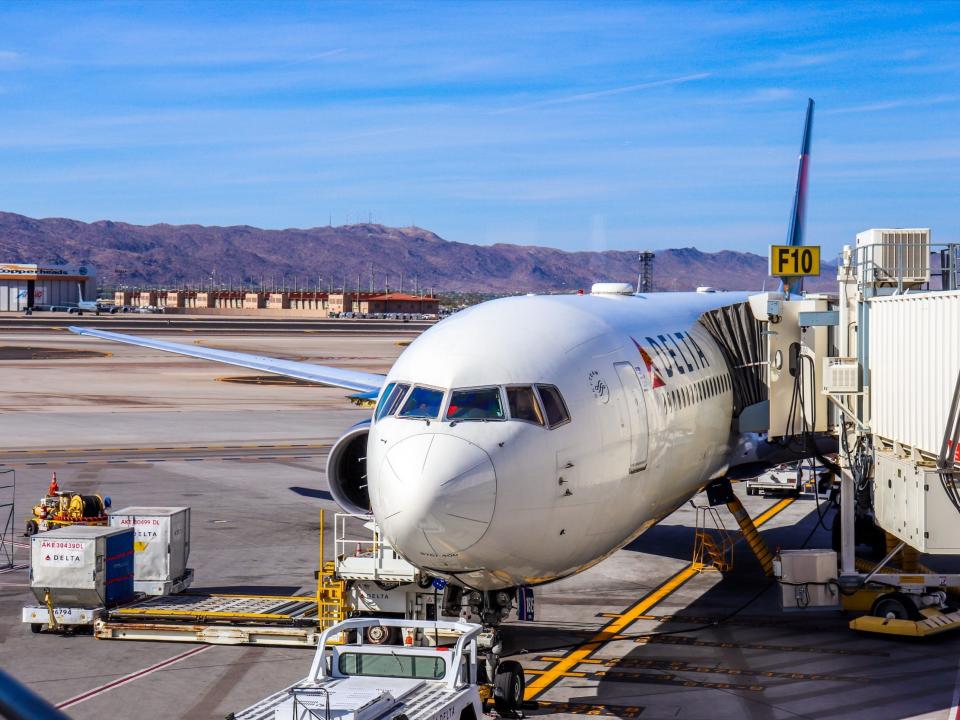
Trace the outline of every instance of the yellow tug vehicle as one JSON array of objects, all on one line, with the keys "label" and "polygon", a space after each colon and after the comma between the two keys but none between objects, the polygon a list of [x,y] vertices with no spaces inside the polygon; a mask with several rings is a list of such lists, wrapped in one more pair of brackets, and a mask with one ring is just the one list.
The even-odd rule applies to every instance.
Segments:
[{"label": "yellow tug vehicle", "polygon": [[27,520],[25,530],[27,536],[57,528],[74,525],[108,525],[106,511],[111,505],[111,498],[98,495],[85,495],[60,489],[54,472],[46,495],[33,507],[33,517]]}]

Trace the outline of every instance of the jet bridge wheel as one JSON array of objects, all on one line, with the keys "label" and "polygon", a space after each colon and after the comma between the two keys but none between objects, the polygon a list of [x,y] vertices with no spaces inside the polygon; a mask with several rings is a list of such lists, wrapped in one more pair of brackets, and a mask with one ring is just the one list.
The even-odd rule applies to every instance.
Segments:
[{"label": "jet bridge wheel", "polygon": [[515,717],[518,711],[522,709],[525,690],[525,676],[521,665],[515,661],[506,660],[499,663],[495,674],[494,685],[494,703],[498,714],[504,717]]},{"label": "jet bridge wheel", "polygon": [[875,600],[871,610],[871,615],[878,617],[885,618],[892,616],[892,619],[903,620],[917,620],[922,619],[922,616],[917,610],[915,605],[905,594],[897,592],[893,592],[880,596]]}]

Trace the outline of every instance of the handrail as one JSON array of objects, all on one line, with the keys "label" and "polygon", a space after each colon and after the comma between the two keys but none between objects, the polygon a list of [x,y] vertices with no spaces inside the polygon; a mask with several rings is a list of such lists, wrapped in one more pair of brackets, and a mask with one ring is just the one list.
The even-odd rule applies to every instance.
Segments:
[{"label": "handrail", "polygon": [[960,440],[960,374],[959,374],[956,382],[940,452],[937,459],[937,469],[942,473],[953,472],[956,459],[960,450],[957,445]]},{"label": "handrail", "polygon": [[0,669],[0,715],[9,720],[69,720],[68,716],[56,708],[38,694],[31,690],[4,671]]},{"label": "handrail", "polygon": [[[941,289],[955,290],[960,288],[960,243],[925,243],[923,256],[918,263],[912,263],[905,255],[910,247],[900,243],[869,243],[862,245],[855,245],[851,248],[850,269],[859,282],[870,284],[876,282],[897,285],[897,294],[904,293],[904,282],[919,272],[931,276],[927,282],[932,282],[936,276],[931,256],[938,255],[940,259],[939,275],[941,286],[946,278],[948,286]],[[895,267],[890,267],[884,260],[885,250],[894,249],[896,257]],[[843,253],[838,256],[837,268],[843,268]]]},{"label": "handrail", "polygon": [[363,636],[362,632],[364,628],[377,626],[432,630],[432,629],[453,631],[460,633],[453,650],[453,664],[458,668],[460,659],[463,655],[468,643],[473,642],[482,630],[482,626],[476,624],[457,621],[439,621],[381,618],[351,618],[343,621],[326,629],[320,636],[308,678],[314,682],[327,676],[324,660],[327,643],[332,635],[356,629],[358,638]]}]

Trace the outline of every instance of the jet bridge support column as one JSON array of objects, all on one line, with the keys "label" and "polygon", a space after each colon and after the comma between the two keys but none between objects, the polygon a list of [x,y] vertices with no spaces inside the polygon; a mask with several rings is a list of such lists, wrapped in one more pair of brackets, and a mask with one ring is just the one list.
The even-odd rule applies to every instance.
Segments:
[{"label": "jet bridge support column", "polygon": [[840,524],[840,578],[857,575],[857,570],[855,566],[855,506],[856,502],[855,491],[855,482],[851,470],[848,466],[845,457],[841,455],[841,472],[839,520]]},{"label": "jet bridge support column", "polygon": [[721,478],[710,483],[706,488],[708,499],[711,505],[724,503],[737,522],[744,538],[768,577],[773,575],[773,556],[759,532],[753,520],[739,499],[733,491],[730,480],[726,478]]}]

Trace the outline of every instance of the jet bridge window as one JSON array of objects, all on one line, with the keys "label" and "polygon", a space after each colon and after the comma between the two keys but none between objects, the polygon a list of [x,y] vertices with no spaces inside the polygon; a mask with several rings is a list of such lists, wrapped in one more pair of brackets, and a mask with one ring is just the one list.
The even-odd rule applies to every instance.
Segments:
[{"label": "jet bridge window", "polygon": [[537,385],[536,387],[545,411],[548,427],[551,429],[565,423],[570,421],[570,417],[562,397],[559,391],[555,386],[549,385]]},{"label": "jet bridge window", "polygon": [[395,414],[404,396],[409,388],[409,384],[394,383],[390,383],[383,392],[378,406],[375,413],[375,419],[379,420],[383,417]]},{"label": "jet bridge window", "polygon": [[399,417],[406,417],[434,419],[438,418],[444,395],[444,391],[427,387],[415,386],[410,393],[399,412]]},{"label": "jet bridge window", "polygon": [[495,387],[453,391],[446,416],[447,420],[461,421],[474,420],[505,420],[505,415],[499,389]]},{"label": "jet bridge window", "polygon": [[541,426],[545,424],[542,412],[536,398],[532,386],[521,386],[517,387],[507,387],[506,389],[511,419],[531,422]]}]

